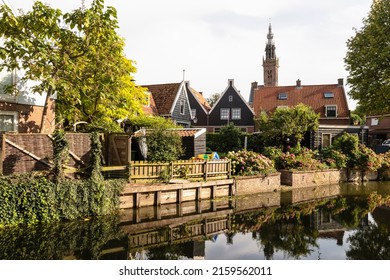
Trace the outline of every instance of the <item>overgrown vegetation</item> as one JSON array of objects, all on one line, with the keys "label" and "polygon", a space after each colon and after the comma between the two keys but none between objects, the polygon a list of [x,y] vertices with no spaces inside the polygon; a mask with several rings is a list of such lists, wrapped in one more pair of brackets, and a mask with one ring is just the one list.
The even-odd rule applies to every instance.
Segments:
[{"label": "overgrown vegetation", "polygon": [[119,193],[125,184],[125,180],[104,180],[100,171],[102,155],[102,148],[98,133],[91,133],[91,163],[87,178],[80,180],[74,180],[65,178],[63,165],[68,155],[68,145],[64,135],[63,131],[57,131],[54,135],[54,167],[50,172],[38,173],[37,172],[26,174],[0,177],[0,218],[0,226],[19,224],[31,224],[51,222],[61,220],[69,220],[80,219],[93,216],[107,215],[114,212],[119,209]]}]

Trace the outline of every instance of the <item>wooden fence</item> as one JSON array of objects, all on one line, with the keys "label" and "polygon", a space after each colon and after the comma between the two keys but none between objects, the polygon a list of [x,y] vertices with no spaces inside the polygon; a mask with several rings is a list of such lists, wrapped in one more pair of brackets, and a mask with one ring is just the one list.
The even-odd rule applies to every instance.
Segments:
[{"label": "wooden fence", "polygon": [[108,166],[101,168],[106,177],[123,177],[127,175],[129,180],[135,181],[169,180],[178,178],[185,179],[202,179],[206,181],[209,179],[226,179],[231,177],[231,165],[230,160],[180,160],[182,161],[162,162],[132,161],[129,166]]}]

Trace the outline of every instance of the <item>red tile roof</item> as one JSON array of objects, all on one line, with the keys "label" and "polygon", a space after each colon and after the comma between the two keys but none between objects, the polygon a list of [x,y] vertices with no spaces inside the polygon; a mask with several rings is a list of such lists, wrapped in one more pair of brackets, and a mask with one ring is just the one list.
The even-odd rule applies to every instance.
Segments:
[{"label": "red tile roof", "polygon": [[206,111],[210,111],[211,109],[211,107],[207,101],[202,94],[195,90],[196,89],[190,88],[190,90],[195,97],[199,102],[206,110]]},{"label": "red tile roof", "polygon": [[151,93],[153,97],[157,110],[160,115],[169,115],[174,101],[179,89],[181,84],[179,83],[171,83],[167,84],[144,85],[141,87],[144,87],[148,89]]},{"label": "red tile roof", "polygon": [[[258,87],[254,92],[253,106],[256,116],[262,111],[266,111],[267,113],[271,113],[279,106],[295,106],[302,103],[311,107],[316,113],[320,113],[320,118],[325,118],[325,105],[337,105],[337,118],[349,118],[349,110],[344,88],[344,87],[338,84],[330,84],[328,85],[301,85],[300,87],[294,86]],[[283,100],[279,100],[277,96],[281,93],[287,93],[287,99]],[[332,98],[324,98],[324,92],[332,92],[335,96]]]},{"label": "red tile roof", "polygon": [[150,115],[155,116],[159,115],[158,114],[158,111],[152,94],[150,94],[149,99],[149,106],[143,106],[143,108],[144,114],[150,116]]}]

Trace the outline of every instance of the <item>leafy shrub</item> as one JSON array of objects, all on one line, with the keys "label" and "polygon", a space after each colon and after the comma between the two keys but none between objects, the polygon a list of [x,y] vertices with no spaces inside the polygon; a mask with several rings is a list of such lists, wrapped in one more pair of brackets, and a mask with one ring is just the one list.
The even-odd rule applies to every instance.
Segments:
[{"label": "leafy shrub", "polygon": [[232,171],[233,175],[266,175],[276,171],[273,162],[268,158],[260,154],[250,151],[238,151],[236,152],[228,152],[227,158],[231,160],[232,166]]},{"label": "leafy shrub", "polygon": [[321,161],[327,165],[331,168],[340,169],[345,168],[347,164],[347,156],[342,153],[341,151],[337,150],[333,147],[329,147],[322,149],[320,152]]},{"label": "leafy shrub", "polygon": [[359,147],[359,151],[356,157],[355,168],[359,170],[366,171],[377,171],[382,165],[382,156],[377,154],[370,148],[362,144],[359,144],[358,149]]},{"label": "leafy shrub", "polygon": [[282,169],[289,170],[312,170],[325,169],[328,167],[323,163],[316,158],[317,156],[315,152],[309,149],[305,148],[300,148],[295,150],[294,150],[283,153],[277,158],[275,160],[275,165],[278,170]]},{"label": "leafy shrub", "polygon": [[162,127],[153,129],[150,133],[148,133],[146,138],[148,150],[147,155],[147,159],[151,161],[173,161],[178,159],[184,154],[184,150],[182,146],[182,140],[179,134],[174,130],[169,130]]},{"label": "leafy shrub", "polygon": [[382,164],[381,168],[384,169],[389,169],[390,167],[390,150],[388,151],[384,154],[382,156]]}]

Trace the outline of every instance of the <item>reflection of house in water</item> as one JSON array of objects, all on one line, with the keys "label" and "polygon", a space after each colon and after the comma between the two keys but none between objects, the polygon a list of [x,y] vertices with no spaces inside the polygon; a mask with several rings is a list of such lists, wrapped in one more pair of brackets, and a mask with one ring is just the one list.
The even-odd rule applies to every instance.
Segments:
[{"label": "reflection of house in water", "polygon": [[[331,213],[324,208],[320,207],[311,213],[309,217],[309,223],[311,228],[318,230],[318,238],[333,239],[337,240],[337,245],[343,246],[343,241],[344,233],[349,229],[337,221],[337,217],[332,215]],[[361,220],[361,226],[365,226],[368,225],[368,214]]]}]

